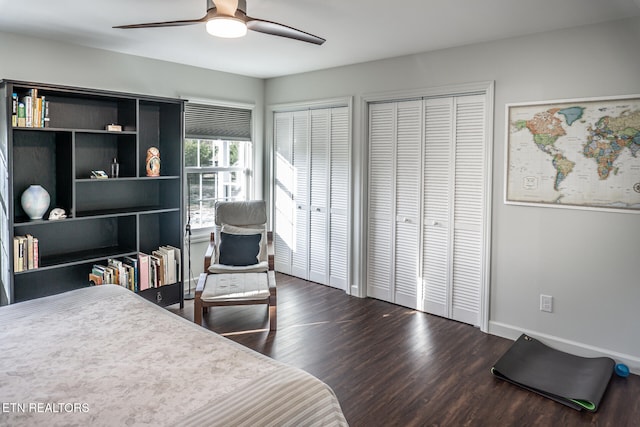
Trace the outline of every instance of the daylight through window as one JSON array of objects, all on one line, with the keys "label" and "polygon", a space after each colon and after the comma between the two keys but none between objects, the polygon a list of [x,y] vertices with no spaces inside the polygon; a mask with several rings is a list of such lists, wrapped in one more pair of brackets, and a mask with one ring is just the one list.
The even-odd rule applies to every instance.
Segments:
[{"label": "daylight through window", "polygon": [[192,228],[210,227],[214,225],[214,205],[217,200],[244,200],[248,198],[250,187],[250,171],[251,143],[247,141],[235,141],[204,139],[185,139],[185,168],[187,179],[188,207]]}]

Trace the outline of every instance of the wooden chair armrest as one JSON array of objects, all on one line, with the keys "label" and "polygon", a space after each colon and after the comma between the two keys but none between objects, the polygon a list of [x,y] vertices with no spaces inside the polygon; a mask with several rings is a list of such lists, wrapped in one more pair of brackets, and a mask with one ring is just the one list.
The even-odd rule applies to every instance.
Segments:
[{"label": "wooden chair armrest", "polygon": [[201,273],[198,279],[198,280],[195,292],[196,292],[196,298],[199,298],[203,291],[205,286],[207,275],[206,271],[205,273]]},{"label": "wooden chair armrest", "polygon": [[204,271],[206,272],[211,264],[215,254],[215,248],[214,233],[211,233],[210,241],[208,246],[205,252],[204,259]]}]

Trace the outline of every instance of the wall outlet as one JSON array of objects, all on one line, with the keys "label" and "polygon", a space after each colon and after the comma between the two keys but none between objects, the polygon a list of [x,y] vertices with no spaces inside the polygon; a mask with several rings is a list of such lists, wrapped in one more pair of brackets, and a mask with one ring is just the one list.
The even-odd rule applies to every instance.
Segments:
[{"label": "wall outlet", "polygon": [[540,296],[540,310],[546,312],[553,312],[553,297],[548,295],[543,295],[542,293]]}]

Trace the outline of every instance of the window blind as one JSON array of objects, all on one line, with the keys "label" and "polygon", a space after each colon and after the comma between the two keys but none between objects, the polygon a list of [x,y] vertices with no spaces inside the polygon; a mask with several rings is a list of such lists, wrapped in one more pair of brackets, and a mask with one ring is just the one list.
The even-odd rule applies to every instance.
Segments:
[{"label": "window blind", "polygon": [[208,105],[187,102],[185,106],[185,137],[193,139],[220,139],[242,141],[251,141],[251,110],[246,109]]}]

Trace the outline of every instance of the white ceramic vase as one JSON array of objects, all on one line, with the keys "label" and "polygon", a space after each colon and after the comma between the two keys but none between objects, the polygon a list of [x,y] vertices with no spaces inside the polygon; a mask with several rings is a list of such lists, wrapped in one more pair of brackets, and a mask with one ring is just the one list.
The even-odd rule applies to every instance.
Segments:
[{"label": "white ceramic vase", "polygon": [[50,195],[41,185],[31,185],[22,193],[21,200],[22,208],[32,221],[41,219],[48,209],[50,202]]}]

